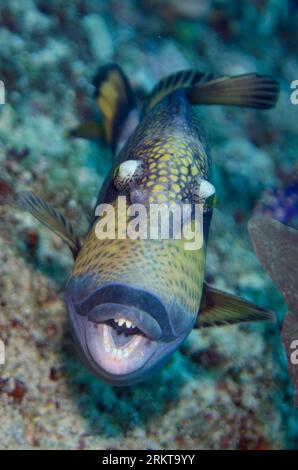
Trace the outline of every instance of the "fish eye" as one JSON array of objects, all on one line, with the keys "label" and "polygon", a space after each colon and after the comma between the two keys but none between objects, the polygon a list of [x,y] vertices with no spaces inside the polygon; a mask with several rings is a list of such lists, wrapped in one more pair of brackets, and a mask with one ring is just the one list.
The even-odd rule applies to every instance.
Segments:
[{"label": "fish eye", "polygon": [[127,160],[116,167],[113,174],[113,178],[114,186],[120,191],[125,191],[129,189],[132,184],[140,182],[144,175],[144,163],[140,160]]}]

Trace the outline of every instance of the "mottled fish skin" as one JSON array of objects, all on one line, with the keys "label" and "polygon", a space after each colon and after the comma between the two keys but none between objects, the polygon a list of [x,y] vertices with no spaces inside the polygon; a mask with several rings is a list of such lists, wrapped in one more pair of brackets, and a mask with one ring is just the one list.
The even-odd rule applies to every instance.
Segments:
[{"label": "mottled fish skin", "polygon": [[197,117],[185,97],[182,90],[171,94],[146,114],[141,124],[128,143],[127,148],[123,150],[130,158],[145,161],[147,168],[147,173],[142,183],[138,189],[144,199],[151,203],[174,202],[180,201],[185,202],[191,202],[191,191],[199,174],[208,179],[210,171],[210,160],[206,143],[203,134],[200,129]]},{"label": "mottled fish skin", "polygon": [[[168,313],[173,333],[173,340],[180,336],[179,344],[191,330],[195,322],[199,308],[203,284],[205,267],[206,239],[201,249],[185,251],[184,240],[135,240],[125,239],[101,240],[95,236],[95,221],[74,264],[68,290],[76,291],[80,281],[87,277],[91,293],[109,284],[130,286],[149,292],[161,301]],[[182,91],[172,93],[145,115],[140,124],[130,137],[115,161],[115,166],[128,159],[142,160],[145,164],[146,171],[142,181],[127,194],[128,203],[140,202],[146,205],[153,203],[191,202],[191,191],[198,176],[209,177],[210,171],[210,160],[207,146],[202,133],[199,128],[198,121]],[[109,202],[115,205],[119,194],[115,189],[111,175],[105,191],[101,192],[99,202]],[[121,384],[128,383],[124,376]],[[139,380],[144,379],[141,372]]]},{"label": "mottled fish skin", "polygon": [[115,240],[101,240],[96,237],[94,225],[90,231],[74,265],[72,276],[77,277],[87,274],[92,276],[95,283],[99,286],[111,282],[123,283],[141,288],[151,292],[162,299],[170,311],[175,304],[184,312],[192,318],[194,323],[198,311],[204,275],[205,255],[205,248],[191,251],[185,250],[184,244],[186,240],[132,240],[128,238],[124,240],[117,238],[117,230]]},{"label": "mottled fish skin", "polygon": [[[146,162],[146,174],[143,180],[131,193],[129,202],[156,203],[168,203],[181,201],[191,204],[191,189],[198,175],[209,178],[210,168],[207,146],[199,129],[197,118],[182,93],[175,92],[158,104],[145,117],[119,156],[117,163],[128,159],[141,159]],[[184,249],[185,240],[164,240],[160,242],[153,240],[132,240],[128,239],[100,240],[96,237],[94,224],[88,234],[83,247],[76,260],[73,270],[73,276],[80,276],[85,272],[92,273],[100,283],[112,281],[123,281],[143,287],[151,287],[153,291],[181,302],[193,316],[197,314],[200,300],[200,288],[202,284],[202,266],[205,250],[188,251]],[[111,195],[107,195],[103,202],[110,200]],[[112,187],[112,197],[116,193]]]},{"label": "mottled fish skin", "polygon": [[[131,239],[119,236],[117,225],[115,239],[98,239],[95,230],[97,221],[95,217],[85,242],[78,253],[66,292],[66,302],[75,339],[89,366],[98,376],[115,385],[130,385],[144,380],[172,354],[194,327],[243,321],[265,321],[273,319],[273,314],[244,301],[212,289],[204,283],[205,259],[209,226],[216,197],[214,187],[210,182],[211,158],[200,124],[190,104],[223,104],[268,109],[275,105],[278,95],[278,83],[270,77],[251,74],[235,77],[222,76],[217,78],[204,74],[179,73],[163,80],[149,98],[140,122],[135,128],[133,101],[119,97],[115,88],[105,85],[109,75],[115,76],[117,68],[110,66],[100,75],[98,95],[103,102],[108,141],[116,153],[114,166],[99,194],[97,203],[111,203],[116,213],[110,216],[118,220],[117,205],[120,196],[126,196],[128,205],[137,203],[148,209],[152,204],[179,205],[191,204],[192,212],[184,223],[203,240],[189,251],[185,246],[186,239],[176,239],[173,231],[169,239]],[[195,204],[203,201],[203,223],[197,227],[195,217]],[[111,142],[112,136],[123,135],[124,130],[128,141]],[[122,132],[116,125],[125,116]],[[174,84],[180,80],[178,90]],[[127,88],[129,83],[123,78]],[[122,107],[125,101],[128,107]]]},{"label": "mottled fish skin", "polygon": [[[76,260],[66,288],[65,297],[72,333],[84,360],[97,376],[115,385],[131,385],[148,378],[148,375],[162,365],[178,347],[193,328],[238,323],[243,321],[274,321],[274,314],[243,299],[218,291],[204,282],[205,254],[206,254],[209,226],[217,194],[210,180],[211,157],[199,122],[190,105],[210,103],[251,107],[256,109],[272,109],[278,98],[279,86],[275,79],[254,73],[231,77],[230,76],[216,76],[195,71],[182,71],[162,79],[147,98],[141,111],[129,82],[118,65],[110,64],[100,69],[95,79],[95,95],[103,119],[82,124],[68,134],[82,137],[103,139],[115,155],[114,165],[99,194],[97,204],[110,204],[103,223],[116,229],[114,235],[108,239],[97,235],[99,219],[96,218],[96,211],[83,246],[72,225],[56,208],[54,208],[33,193],[26,191],[18,195],[18,205],[29,212],[66,242]],[[161,228],[160,223],[151,225],[150,212],[146,212],[147,238],[132,239],[122,229],[129,230],[130,222],[134,222],[134,235],[136,235],[136,215],[151,210],[153,205],[160,210],[162,204],[169,210],[173,204],[181,210],[177,226],[177,211],[170,221],[167,212],[166,219],[172,229],[168,237],[152,236],[151,228]],[[140,211],[132,212],[133,221],[127,218],[126,207],[120,206],[124,198],[129,209]],[[118,225],[118,217],[124,218],[124,226]],[[190,210],[185,218],[186,205]]]},{"label": "mottled fish skin", "polygon": [[[151,110],[144,115],[139,125],[128,139],[127,143],[116,158],[114,168],[121,162],[130,159],[142,160],[146,166],[146,173],[142,182],[137,188],[143,203],[184,202],[190,202],[191,190],[199,175],[206,178],[210,177],[211,163],[208,146],[197,117],[185,96],[185,92],[181,90],[172,93],[166,97]],[[118,195],[113,185],[111,180],[105,190],[100,192],[98,202],[114,200]],[[131,202],[139,202],[137,195],[131,197]]]}]

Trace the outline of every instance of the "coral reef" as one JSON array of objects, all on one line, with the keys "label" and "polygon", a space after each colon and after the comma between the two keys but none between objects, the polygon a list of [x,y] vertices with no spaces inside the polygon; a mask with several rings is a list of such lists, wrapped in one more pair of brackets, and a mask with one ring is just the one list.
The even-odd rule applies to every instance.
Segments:
[{"label": "coral reef", "polygon": [[227,74],[255,71],[276,76],[281,84],[281,97],[277,107],[269,112],[216,107],[198,108],[198,116],[207,131],[213,155],[213,181],[218,193],[218,206],[212,223],[207,260],[207,281],[218,287],[241,295],[278,313],[278,325],[244,325],[193,332],[168,365],[146,384],[126,389],[115,389],[95,379],[80,361],[72,343],[63,302],[63,288],[72,264],[71,256],[61,242],[31,217],[12,206],[0,204],[0,338],[6,346],[6,363],[0,366],[0,448],[40,448],[103,449],[107,448],[186,449],[269,449],[296,448],[298,444],[298,417],[293,402],[293,390],[280,337],[280,330],[286,308],[281,295],[257,261],[246,230],[247,221],[268,186],[283,187],[280,175],[291,172],[298,153],[297,110],[290,102],[289,81],[298,78],[297,53],[297,10],[290,1],[225,1],[205,0],[201,2],[168,0],[133,1],[51,0],[10,0],[0,5],[0,78],[6,86],[6,103],[0,106],[0,200],[5,201],[11,187],[17,190],[32,189],[55,207],[62,209],[82,236],[86,232],[98,191],[110,166],[110,156],[108,150],[93,142],[65,139],[64,132],[95,112],[92,78],[98,67],[108,59],[120,63],[135,87],[147,91],[164,75],[185,67]]}]

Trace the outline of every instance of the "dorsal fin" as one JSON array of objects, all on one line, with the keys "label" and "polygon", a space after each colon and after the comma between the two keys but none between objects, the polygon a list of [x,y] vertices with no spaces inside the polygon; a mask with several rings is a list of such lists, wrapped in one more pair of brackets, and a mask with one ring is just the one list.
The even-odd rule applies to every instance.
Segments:
[{"label": "dorsal fin", "polygon": [[185,89],[187,97],[191,105],[202,104],[218,104],[242,106],[263,109],[268,109],[274,106],[278,98],[279,86],[276,80],[270,77],[257,74],[245,74],[233,77],[229,76],[223,76],[215,77],[211,74],[197,72],[192,70],[186,70],[171,75],[161,80],[155,87],[148,97],[145,111],[152,109],[156,104],[169,94],[178,89]]},{"label": "dorsal fin", "polygon": [[213,75],[192,70],[184,70],[170,75],[159,81],[150,94],[147,99],[145,107],[145,112],[151,109],[166,96],[176,90],[181,89],[187,89],[191,88],[195,85],[198,85],[204,83],[214,77]]},{"label": "dorsal fin", "polygon": [[136,106],[135,97],[130,85],[125,75],[120,67],[115,64],[110,64],[100,68],[94,79],[95,93],[98,106],[103,117],[103,124],[106,140],[114,148],[115,148],[120,131],[130,111]]},{"label": "dorsal fin", "polygon": [[37,219],[60,237],[68,245],[72,252],[75,259],[81,247],[81,244],[71,224],[59,211],[52,207],[34,193],[29,191],[24,191],[19,194],[17,200],[19,207],[28,211]]}]

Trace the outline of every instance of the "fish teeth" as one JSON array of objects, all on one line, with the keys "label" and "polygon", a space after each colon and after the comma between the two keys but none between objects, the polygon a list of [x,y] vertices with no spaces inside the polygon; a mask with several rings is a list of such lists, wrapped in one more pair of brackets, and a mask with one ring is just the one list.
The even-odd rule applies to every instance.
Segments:
[{"label": "fish teeth", "polygon": [[128,356],[128,351],[116,348],[114,348],[108,351],[106,348],[107,352],[110,352],[113,358],[116,359],[122,359]]},{"label": "fish teeth", "polygon": [[124,325],[125,325],[126,328],[135,328],[135,324],[134,324],[130,321],[124,318],[120,318],[118,319],[114,319],[115,323],[117,323],[120,327]]}]

